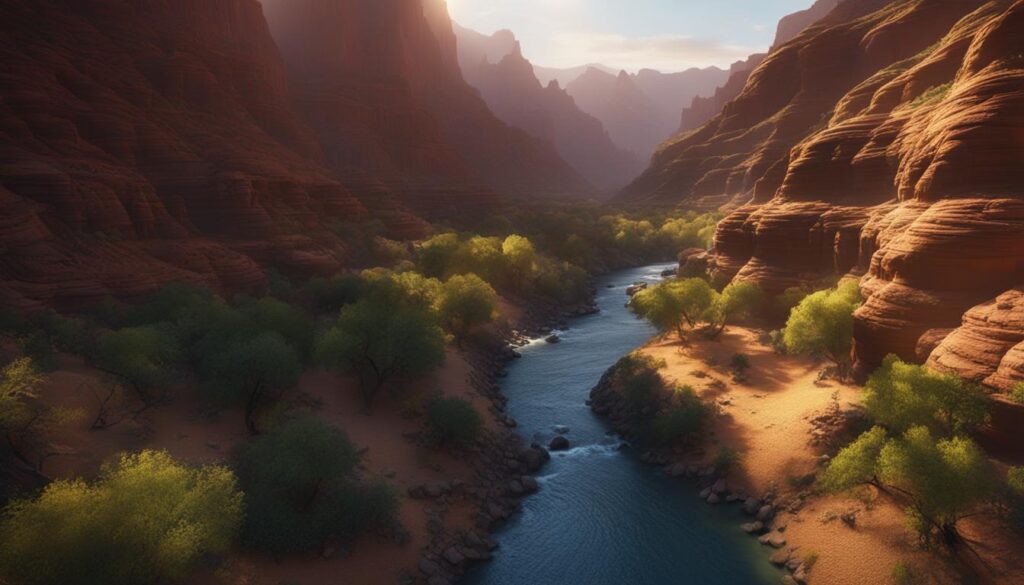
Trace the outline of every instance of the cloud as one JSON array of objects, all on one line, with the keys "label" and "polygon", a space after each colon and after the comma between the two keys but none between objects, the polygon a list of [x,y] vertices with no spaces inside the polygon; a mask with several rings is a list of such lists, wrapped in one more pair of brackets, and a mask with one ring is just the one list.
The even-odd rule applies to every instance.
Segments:
[{"label": "cloud", "polygon": [[640,37],[629,37],[619,34],[609,33],[567,32],[556,35],[543,64],[558,67],[567,67],[581,64],[597,62],[619,69],[634,71],[641,68],[651,68],[666,71],[676,71],[696,66],[701,67],[712,65],[726,66],[737,60],[744,59],[752,53],[757,52],[756,48],[725,43],[714,40],[677,35],[667,35]]}]

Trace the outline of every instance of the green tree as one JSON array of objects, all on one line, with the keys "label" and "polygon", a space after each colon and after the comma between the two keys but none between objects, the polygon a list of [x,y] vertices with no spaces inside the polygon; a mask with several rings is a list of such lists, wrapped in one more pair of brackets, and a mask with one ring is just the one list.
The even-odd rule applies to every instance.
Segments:
[{"label": "green tree", "polygon": [[764,306],[765,295],[760,287],[755,283],[734,281],[725,287],[720,294],[714,297],[713,303],[709,310],[711,323],[711,336],[718,337],[730,321],[738,319],[749,319],[757,316]]},{"label": "green tree", "polygon": [[465,336],[474,327],[491,322],[494,316],[497,302],[497,294],[489,284],[474,274],[458,275],[449,278],[442,286],[438,303],[438,311],[441,321],[454,336],[460,346]]},{"label": "green tree", "polygon": [[699,278],[688,278],[671,280],[646,289],[635,294],[630,304],[633,310],[663,332],[674,330],[683,338],[686,326],[695,327],[709,316],[718,296],[717,292],[704,280]]},{"label": "green tree", "polygon": [[443,444],[461,445],[471,443],[480,435],[483,425],[483,419],[471,403],[461,398],[455,397],[446,397],[433,400],[428,404],[426,422],[432,434]]},{"label": "green tree", "polygon": [[783,334],[783,338],[787,349],[794,353],[821,353],[837,365],[841,377],[845,377],[849,370],[853,323],[853,314],[860,302],[858,285],[854,280],[841,283],[837,289],[819,291],[807,296],[791,312]]},{"label": "green tree", "polygon": [[645,289],[634,294],[629,304],[630,309],[639,316],[647,320],[663,334],[676,330],[681,339],[685,334],[682,312],[682,303],[679,293],[665,282],[658,285]]},{"label": "green tree", "polygon": [[980,449],[967,437],[954,437],[937,441],[925,425],[908,429],[901,437],[889,438],[882,427],[875,427],[842,450],[830,463],[822,479],[822,486],[834,492],[843,491],[864,483],[872,484],[909,502],[908,515],[922,539],[929,542],[937,540],[953,550],[962,543],[957,527],[959,521],[996,496],[998,485],[995,481],[991,465]]},{"label": "green tree", "polygon": [[366,409],[370,411],[375,397],[384,384],[394,378],[418,374],[439,366],[444,361],[444,336],[430,312],[414,307],[393,306],[371,299],[364,299],[343,309],[337,322],[317,340],[315,354],[318,361],[326,366],[338,368],[357,375]]},{"label": "green tree", "polygon": [[958,522],[977,509],[979,505],[991,501],[997,490],[991,465],[979,447],[966,437],[956,437],[936,441],[926,427],[913,427],[901,438],[888,442],[879,455],[879,470],[882,480],[894,490],[905,496],[911,503],[909,513],[919,534],[927,541],[937,539],[952,550],[964,543],[957,527]]},{"label": "green tree", "polygon": [[16,500],[7,507],[0,522],[0,576],[13,582],[34,585],[134,585],[181,580],[202,556],[227,550],[237,533],[243,513],[242,495],[237,489],[234,474],[222,467],[189,468],[175,461],[165,452],[145,451],[139,454],[122,456],[117,464],[104,469],[95,484],[80,480],[51,482],[37,499]]},{"label": "green tree", "polygon": [[214,395],[226,404],[243,404],[245,426],[252,435],[257,433],[256,415],[267,400],[274,397],[280,392],[297,384],[302,370],[301,363],[295,351],[278,334],[267,332],[253,338],[233,342],[212,356],[206,371],[206,384]]},{"label": "green tree", "polygon": [[425,275],[436,278],[442,278],[451,274],[460,245],[459,236],[454,233],[443,233],[434,236],[421,243],[418,247],[416,253],[416,264],[419,270]]},{"label": "green tree", "polygon": [[32,452],[38,449],[40,439],[37,433],[38,427],[46,421],[46,410],[39,402],[38,386],[43,380],[30,358],[20,358],[6,365],[0,372],[0,434],[5,445],[5,449],[16,465],[34,475],[41,476],[41,463]]},{"label": "green tree", "polygon": [[536,271],[538,255],[531,241],[525,237],[513,234],[506,237],[502,244],[502,253],[507,260],[510,267],[515,285],[518,290],[523,290],[526,284]]},{"label": "green tree", "polygon": [[398,502],[393,492],[382,484],[366,484],[355,474],[359,458],[355,447],[341,430],[310,416],[304,416],[289,421],[243,446],[238,453],[237,470],[246,500],[247,513],[243,534],[245,545],[276,554],[308,551],[321,546],[328,538],[351,539],[369,528],[393,526]]},{"label": "green tree", "polygon": [[880,486],[878,467],[878,457],[889,438],[886,432],[882,427],[877,426],[860,435],[854,442],[844,448],[832,459],[825,472],[822,479],[822,486],[829,491],[836,492],[845,491],[865,483]]},{"label": "green tree", "polygon": [[264,297],[241,307],[242,313],[247,317],[260,329],[278,334],[285,341],[297,352],[300,357],[306,357],[311,347],[313,339],[313,321],[311,316],[301,308],[270,297]]},{"label": "green tree", "polygon": [[903,362],[896,355],[890,355],[883,361],[883,365],[871,375],[866,385],[864,404],[868,414],[875,421],[896,433],[902,433],[916,426],[925,426],[941,437],[971,432],[986,421],[990,404],[989,398],[980,386],[969,382],[955,375],[936,372],[926,367]]},{"label": "green tree", "polygon": [[118,378],[138,396],[145,406],[150,406],[164,397],[172,382],[171,373],[172,367],[180,358],[180,351],[175,339],[160,329],[152,326],[142,326],[124,328],[101,336],[94,358],[95,365],[105,372]]}]

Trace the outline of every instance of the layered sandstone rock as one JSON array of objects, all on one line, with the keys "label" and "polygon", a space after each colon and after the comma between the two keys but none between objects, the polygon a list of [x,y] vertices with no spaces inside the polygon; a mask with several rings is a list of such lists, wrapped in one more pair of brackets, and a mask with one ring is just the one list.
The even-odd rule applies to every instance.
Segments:
[{"label": "layered sandstone rock", "polygon": [[359,221],[367,215],[364,206],[317,162],[323,157],[314,137],[292,113],[285,75],[257,1],[82,1],[42,0],[38,2],[4,2],[0,12],[0,186],[0,204],[4,209],[0,238],[0,295],[21,305],[43,302],[63,307],[80,307],[108,294],[130,298],[170,281],[200,282],[229,291],[259,289],[265,281],[260,264],[271,259],[284,271],[300,273],[339,269],[347,259],[344,243],[325,226],[328,219]]},{"label": "layered sandstone rock", "polygon": [[1024,2],[996,1],[915,0],[843,2],[816,25],[774,49],[750,77],[743,91],[710,123],[663,145],[649,170],[623,196],[643,200],[744,203],[720,224],[716,237],[715,275],[723,281],[734,277],[757,281],[772,291],[830,272],[861,274],[865,302],[855,315],[855,353],[859,368],[866,372],[890,352],[964,375],[1005,390],[1022,377],[1016,285],[1024,281],[1024,55]]}]

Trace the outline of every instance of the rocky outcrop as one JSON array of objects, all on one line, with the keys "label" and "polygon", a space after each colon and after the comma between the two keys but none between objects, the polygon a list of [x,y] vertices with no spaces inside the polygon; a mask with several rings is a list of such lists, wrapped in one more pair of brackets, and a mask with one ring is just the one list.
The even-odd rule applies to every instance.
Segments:
[{"label": "rocky outcrop", "polygon": [[806,9],[781,18],[777,26],[775,39],[772,46],[775,47],[787,43],[810,26],[816,23],[824,17],[843,0],[816,0],[812,6]]},{"label": "rocky outcrop", "polygon": [[636,156],[615,146],[599,120],[581,111],[573,99],[555,81],[543,87],[536,77],[531,63],[523,57],[518,42],[514,41],[510,50],[495,62],[491,61],[509,33],[503,32],[495,33],[496,39],[485,42],[478,38],[493,39],[462,28],[466,43],[460,35],[459,61],[467,81],[478,89],[492,111],[505,122],[555,146],[564,159],[591,183],[604,190],[611,192],[625,185],[642,170],[642,164]]},{"label": "rocky outcrop", "polygon": [[678,132],[682,133],[699,128],[720,113],[726,104],[737,97],[742,91],[751,72],[764,58],[765,54],[753,54],[745,60],[734,63],[730,68],[726,82],[715,90],[711,95],[704,96],[700,95],[693,97],[689,105],[683,109],[679,122]]},{"label": "rocky outcrop", "polygon": [[1015,313],[1016,286],[1024,281],[1024,154],[1020,140],[1024,123],[1024,2],[918,0],[842,2],[816,25],[774,49],[752,73],[742,92],[706,125],[666,143],[656,155],[652,167],[622,195],[625,199],[739,205],[717,228],[712,271],[721,280],[736,278],[756,281],[773,291],[831,272],[862,275],[863,304],[855,316],[855,354],[860,371],[868,370],[890,352],[964,375],[1004,390],[1020,379]]}]

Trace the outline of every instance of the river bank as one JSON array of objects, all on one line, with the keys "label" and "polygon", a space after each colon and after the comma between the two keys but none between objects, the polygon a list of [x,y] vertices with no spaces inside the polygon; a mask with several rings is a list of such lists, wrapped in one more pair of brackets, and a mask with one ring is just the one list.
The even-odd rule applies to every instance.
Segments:
[{"label": "river bank", "polygon": [[638,465],[633,457],[619,450],[619,441],[609,434],[609,428],[590,412],[584,403],[587,393],[605,369],[624,354],[643,344],[654,333],[647,324],[634,318],[624,306],[626,288],[635,281],[658,282],[670,263],[617,272],[600,279],[596,290],[601,313],[570,321],[568,330],[557,331],[562,342],[551,345],[537,339],[518,351],[524,356],[502,372],[501,393],[507,398],[506,412],[517,421],[518,432],[529,442],[545,445],[557,436],[569,441],[568,449],[556,452],[537,478],[541,491],[521,502],[522,511],[506,521],[494,536],[501,546],[491,562],[471,567],[465,582],[476,585],[587,583],[591,585],[677,582],[680,562],[703,583],[774,583],[779,576],[764,563],[756,543],[750,543],[736,526],[737,512],[703,508],[662,474]]},{"label": "river bank", "polygon": [[[667,362],[661,373],[668,381],[692,386],[702,398],[716,403],[719,411],[704,443],[694,450],[637,452],[638,459],[661,469],[665,475],[690,478],[680,481],[679,489],[687,490],[712,507],[734,506],[743,513],[742,526],[771,553],[770,562],[786,569],[785,581],[818,585],[892,585],[894,568],[901,565],[918,583],[943,584],[961,583],[962,577],[946,559],[922,548],[916,536],[907,528],[901,505],[878,492],[867,492],[860,497],[816,494],[810,485],[836,445],[831,442],[850,417],[856,417],[860,388],[818,378],[824,365],[804,356],[782,356],[775,353],[759,330],[732,326],[717,341],[694,336],[683,345],[674,336],[651,340],[639,351]],[[996,542],[986,538],[985,564],[1002,577],[993,583],[1015,583],[1022,576],[1020,562],[1013,553],[1020,546],[1017,538],[989,522],[971,521],[971,534],[1002,534]],[[606,416],[619,431],[628,433],[616,411],[616,399],[609,394],[607,373],[593,391],[592,408]],[[715,473],[710,461],[720,448],[732,449],[740,455],[738,466],[724,476]],[[738,381],[728,364],[737,352],[746,355],[751,366]]]}]

